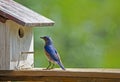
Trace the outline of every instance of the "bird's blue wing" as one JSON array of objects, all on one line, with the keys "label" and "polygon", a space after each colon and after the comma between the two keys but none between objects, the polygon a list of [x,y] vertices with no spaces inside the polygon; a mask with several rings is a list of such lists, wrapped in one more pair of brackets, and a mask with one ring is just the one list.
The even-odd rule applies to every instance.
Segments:
[{"label": "bird's blue wing", "polygon": [[46,45],[45,48],[45,50],[50,56],[54,61],[60,61],[59,55],[58,54],[55,48],[51,45]]},{"label": "bird's blue wing", "polygon": [[52,60],[56,62],[64,71],[65,69],[61,61],[58,53],[55,48],[51,45],[46,45],[45,48],[45,50],[49,56],[50,56]]}]

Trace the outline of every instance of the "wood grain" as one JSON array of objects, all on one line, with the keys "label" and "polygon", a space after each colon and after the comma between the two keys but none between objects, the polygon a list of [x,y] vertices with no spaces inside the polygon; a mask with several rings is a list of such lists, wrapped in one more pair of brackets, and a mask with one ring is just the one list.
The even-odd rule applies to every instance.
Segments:
[{"label": "wood grain", "polygon": [[[9,28],[9,34],[5,36],[9,36],[8,39],[8,43],[7,43],[9,46],[9,51],[8,56],[11,56],[9,57],[10,61],[10,62],[7,63],[10,64],[10,69],[15,69],[16,65],[17,67],[18,61],[19,63],[18,68],[22,66],[22,68],[30,68],[33,63],[34,59],[33,54],[21,54],[21,52],[29,52],[34,51],[33,46],[34,46],[33,43],[33,39],[34,33],[33,35],[33,30],[32,28],[24,27],[10,20],[9,19],[6,23],[6,27]],[[24,36],[21,38],[19,35],[19,29],[22,29],[23,31]]]},{"label": "wood grain", "polygon": [[9,46],[9,36],[8,38],[9,32],[9,28],[6,27],[6,24],[0,22],[0,70],[4,70],[2,69],[8,70],[10,66],[10,57],[9,53],[11,53],[9,51],[11,50],[8,50]]},{"label": "wood grain", "polygon": [[5,55],[5,36],[6,38],[5,33],[5,27],[4,23],[1,23],[0,21],[0,69],[5,69],[6,63],[5,65],[6,61],[5,58],[6,60]]},{"label": "wood grain", "polygon": [[37,68],[33,68],[35,69],[31,69],[25,70],[27,69],[21,70],[0,70],[0,80],[12,80],[16,81],[14,80],[25,81],[37,81],[52,82],[119,82],[120,80],[120,70],[118,69],[67,69],[66,71],[62,71],[61,69],[48,70],[44,70]]},{"label": "wood grain", "polygon": [[[34,55],[30,53],[27,53],[21,54],[21,52],[30,52],[34,51],[33,46],[34,46],[33,43],[33,30],[32,28],[24,27],[20,25],[13,21],[9,20],[7,20],[6,23],[1,23],[0,21],[0,70],[7,70],[19,68],[31,68],[34,62]],[[19,35],[19,28],[22,28],[24,32],[24,36],[21,38]],[[19,60],[19,65],[18,63]]]},{"label": "wood grain", "polygon": [[24,26],[32,27],[35,26],[50,26],[54,24],[55,23],[51,20],[33,11],[14,1],[10,0],[0,0],[0,15],[4,17],[14,21]]}]

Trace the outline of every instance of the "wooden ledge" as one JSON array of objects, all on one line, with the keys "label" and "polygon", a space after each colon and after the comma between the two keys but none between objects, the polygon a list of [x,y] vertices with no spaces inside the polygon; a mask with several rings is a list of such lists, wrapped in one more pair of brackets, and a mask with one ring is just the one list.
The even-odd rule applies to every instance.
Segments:
[{"label": "wooden ledge", "polygon": [[[106,79],[111,81],[109,82],[115,82],[116,79],[117,81],[119,80],[120,82],[120,69],[74,69],[70,68],[72,69],[69,68],[65,71],[64,71],[60,69],[46,70],[42,70],[42,68],[34,68],[32,69],[16,70],[0,70],[0,81],[12,81],[10,80],[15,81],[41,81],[45,82],[58,81],[68,82],[72,82],[87,80],[87,81],[92,80],[92,82],[94,82],[97,80],[101,80]],[[114,81],[112,81],[110,80],[114,80]],[[94,79],[95,81],[93,81]]]}]

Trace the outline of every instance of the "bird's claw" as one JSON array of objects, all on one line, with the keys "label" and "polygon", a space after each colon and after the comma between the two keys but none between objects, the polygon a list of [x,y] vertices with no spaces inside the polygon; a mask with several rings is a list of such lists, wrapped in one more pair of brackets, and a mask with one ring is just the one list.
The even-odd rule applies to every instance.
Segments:
[{"label": "bird's claw", "polygon": [[55,68],[44,68],[46,69],[42,69],[45,70],[50,70]]}]

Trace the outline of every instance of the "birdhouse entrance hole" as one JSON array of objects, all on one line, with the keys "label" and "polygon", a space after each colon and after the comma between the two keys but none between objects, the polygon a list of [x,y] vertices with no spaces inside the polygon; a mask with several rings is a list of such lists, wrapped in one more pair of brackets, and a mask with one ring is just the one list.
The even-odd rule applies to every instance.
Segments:
[{"label": "birdhouse entrance hole", "polygon": [[18,33],[19,37],[22,38],[24,37],[24,32],[23,28],[19,28]]}]

